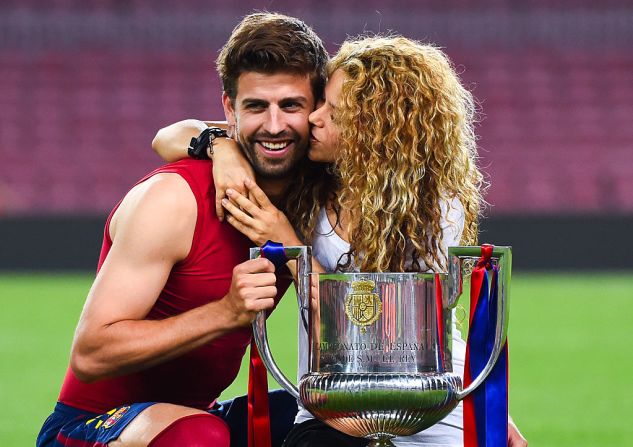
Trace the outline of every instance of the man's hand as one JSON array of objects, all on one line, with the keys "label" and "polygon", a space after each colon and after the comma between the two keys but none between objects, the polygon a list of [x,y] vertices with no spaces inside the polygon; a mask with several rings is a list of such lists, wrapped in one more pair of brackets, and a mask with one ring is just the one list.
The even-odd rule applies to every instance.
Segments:
[{"label": "man's hand", "polygon": [[234,268],[232,280],[229,292],[224,299],[225,304],[233,323],[237,326],[246,326],[252,323],[259,311],[271,309],[275,306],[275,298],[277,294],[275,268],[271,261],[264,258],[258,258],[241,263]]}]

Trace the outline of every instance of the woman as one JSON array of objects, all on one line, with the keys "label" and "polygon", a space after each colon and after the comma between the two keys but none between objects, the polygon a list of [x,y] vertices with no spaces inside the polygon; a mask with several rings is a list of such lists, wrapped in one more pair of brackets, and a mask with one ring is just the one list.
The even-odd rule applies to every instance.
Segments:
[{"label": "woman", "polygon": [[[477,239],[477,220],[482,200],[481,195],[482,177],[475,164],[476,154],[473,126],[474,109],[472,97],[462,86],[444,54],[432,46],[422,45],[404,38],[370,38],[346,42],[329,64],[330,75],[324,104],[309,116],[313,126],[309,159],[330,164],[338,184],[332,186],[326,199],[317,212],[328,217],[336,234],[346,241],[353,241],[340,263],[340,267],[351,268],[352,262],[359,271],[420,271],[430,268],[445,268],[446,244],[475,244]],[[266,241],[265,226],[261,224],[266,215],[259,212],[260,219],[249,219],[227,200],[224,206],[233,213],[228,219],[260,244]],[[307,216],[300,226],[298,240],[313,240],[319,222],[325,220],[317,215]],[[234,200],[241,196],[230,190]],[[242,199],[240,206],[249,206]]]},{"label": "woman", "polygon": [[[324,103],[308,118],[313,126],[309,159],[327,164],[331,177],[322,180],[316,189],[304,190],[297,201],[288,200],[285,208],[291,221],[274,206],[252,180],[244,183],[251,199],[232,188],[226,189],[228,199],[222,200],[229,222],[259,245],[270,239],[289,245],[300,245],[309,241],[313,249],[313,257],[325,271],[352,270],[368,272],[445,270],[447,247],[453,245],[471,245],[477,242],[477,222],[482,204],[483,179],[476,165],[476,148],[473,127],[475,113],[472,96],[461,84],[447,57],[439,49],[400,37],[373,37],[347,41],[330,63]],[[315,420],[302,408],[285,445],[365,445],[365,441],[345,436]],[[461,405],[443,421],[419,434],[394,440],[397,445],[463,445]],[[457,329],[453,329],[454,370],[462,375],[465,347]],[[223,150],[215,163],[224,167],[240,152]],[[527,445],[512,423],[510,445]],[[300,352],[299,378],[307,371],[307,352]],[[304,206],[311,199],[313,206]]]}]

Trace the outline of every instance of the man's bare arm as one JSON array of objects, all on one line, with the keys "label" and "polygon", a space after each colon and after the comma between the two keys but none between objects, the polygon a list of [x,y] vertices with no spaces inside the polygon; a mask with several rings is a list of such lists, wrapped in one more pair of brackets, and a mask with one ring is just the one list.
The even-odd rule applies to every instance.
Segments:
[{"label": "man's bare arm", "polygon": [[76,332],[71,355],[71,367],[81,380],[92,381],[140,370],[174,358],[200,346],[236,328],[248,325],[259,310],[272,308],[276,294],[274,268],[269,261],[261,259],[259,263],[248,261],[235,267],[230,291],[224,298],[176,316],[162,320],[146,320],[145,317],[155,302],[166,282],[173,265],[187,256],[192,242],[197,210],[195,199],[185,180],[176,174],[160,174],[139,185],[128,194],[115,214],[110,227],[113,245],[91,289]]}]

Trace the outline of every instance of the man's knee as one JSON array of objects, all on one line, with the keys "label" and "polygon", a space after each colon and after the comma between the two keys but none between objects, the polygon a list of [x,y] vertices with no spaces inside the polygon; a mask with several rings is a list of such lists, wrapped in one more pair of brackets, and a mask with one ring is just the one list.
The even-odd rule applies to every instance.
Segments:
[{"label": "man's knee", "polygon": [[162,431],[149,443],[148,447],[171,447],[175,446],[184,447],[228,447],[230,444],[230,435],[228,427],[220,418],[209,414],[193,414],[176,420],[169,425]]},{"label": "man's knee", "polygon": [[356,438],[338,431],[330,427],[318,420],[312,419],[295,425],[288,435],[282,447],[329,447],[333,446],[340,447],[367,447],[368,441],[362,438]]},{"label": "man's knee", "polygon": [[[271,446],[276,447],[281,446],[287,434],[294,424],[294,420],[297,413],[297,406],[296,399],[286,392],[279,390],[274,390],[269,392],[268,398],[269,402],[271,434]],[[231,434],[231,447],[247,447],[248,443],[248,427],[247,423],[248,415],[248,407],[247,396],[240,396],[227,401],[221,402],[219,408],[215,409],[215,414],[221,417],[227,424],[230,428]]]}]

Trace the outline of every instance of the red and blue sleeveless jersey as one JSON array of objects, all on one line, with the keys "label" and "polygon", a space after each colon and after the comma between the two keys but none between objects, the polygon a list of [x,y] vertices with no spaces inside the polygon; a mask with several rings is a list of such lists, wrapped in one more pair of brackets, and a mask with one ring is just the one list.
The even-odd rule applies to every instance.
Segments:
[{"label": "red and blue sleeveless jersey", "polygon": [[[165,402],[203,409],[208,408],[237,375],[244,352],[251,339],[251,328],[247,327],[232,332],[175,359],[135,373],[87,384],[77,379],[72,370],[68,368],[58,401],[70,406],[96,413],[102,413],[120,405],[148,401]],[[250,241],[227,223],[218,221],[215,211],[215,191],[212,176],[212,164],[208,161],[186,159],[161,167],[140,180],[138,184],[159,173],[177,173],[187,181],[196,198],[197,204],[197,220],[190,253],[185,259],[175,264],[164,287],[148,315],[148,319],[162,319],[177,315],[221,298],[228,292],[231,283],[233,267],[249,258]],[[112,244],[108,229],[117,204],[107,220],[98,268],[104,263]]]}]

